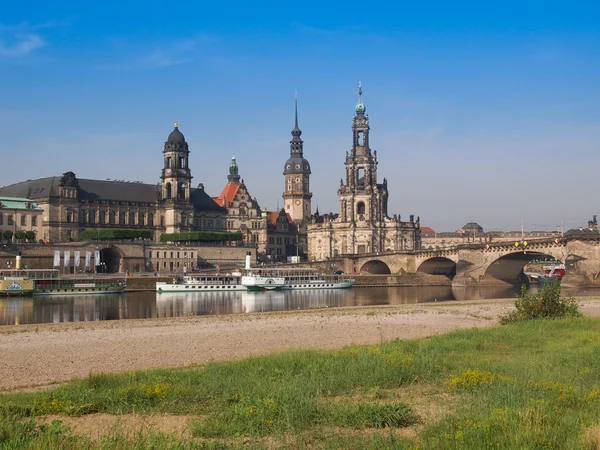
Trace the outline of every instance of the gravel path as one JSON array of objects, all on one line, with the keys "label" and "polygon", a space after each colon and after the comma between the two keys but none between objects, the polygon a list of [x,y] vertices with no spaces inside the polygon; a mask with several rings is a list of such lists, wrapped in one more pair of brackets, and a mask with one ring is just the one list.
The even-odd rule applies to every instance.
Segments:
[{"label": "gravel path", "polygon": [[[0,390],[12,390],[63,382],[93,374],[119,372],[140,369],[178,367],[201,364],[211,361],[228,360],[292,349],[332,349],[354,344],[371,344],[394,339],[416,339],[447,332],[459,328],[484,327],[497,325],[499,316],[512,309],[512,299],[463,302],[445,302],[425,304],[333,309],[276,313],[193,317],[58,324],[29,325],[0,327]],[[581,298],[580,305],[585,314],[600,318],[600,298]]]}]

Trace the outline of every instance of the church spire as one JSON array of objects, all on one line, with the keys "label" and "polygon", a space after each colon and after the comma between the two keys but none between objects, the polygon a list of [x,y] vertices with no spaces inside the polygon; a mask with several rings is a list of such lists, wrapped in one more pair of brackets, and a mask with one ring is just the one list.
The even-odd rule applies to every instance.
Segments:
[{"label": "church spire", "polygon": [[233,154],[232,158],[231,163],[229,167],[229,174],[227,177],[228,181],[231,182],[237,183],[240,181],[239,170],[235,157]]},{"label": "church spire", "polygon": [[290,143],[290,156],[294,157],[295,156],[303,157],[303,142],[301,138],[302,131],[300,129],[298,125],[298,95],[296,92],[295,97],[295,126],[291,132],[292,136]]},{"label": "church spire", "polygon": [[366,111],[366,107],[363,102],[362,99],[362,85],[360,81],[359,82],[359,91],[358,89],[359,97],[358,102],[356,106],[355,110],[357,114],[364,114]]},{"label": "church spire", "polygon": [[[303,132],[299,129],[298,122],[298,95],[296,92],[295,97],[295,124],[294,128],[291,133],[293,137],[291,142],[298,142],[302,145],[302,141],[300,137],[302,133]],[[294,148],[292,148],[293,152]]]}]

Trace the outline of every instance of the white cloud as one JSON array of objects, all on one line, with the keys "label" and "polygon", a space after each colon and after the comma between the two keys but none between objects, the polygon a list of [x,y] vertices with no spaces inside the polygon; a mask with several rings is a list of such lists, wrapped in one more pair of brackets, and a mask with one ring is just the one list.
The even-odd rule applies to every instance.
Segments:
[{"label": "white cloud", "polygon": [[37,49],[47,45],[46,41],[38,34],[32,33],[23,34],[13,35],[3,39],[0,39],[0,56],[11,57],[22,57],[27,55]]}]

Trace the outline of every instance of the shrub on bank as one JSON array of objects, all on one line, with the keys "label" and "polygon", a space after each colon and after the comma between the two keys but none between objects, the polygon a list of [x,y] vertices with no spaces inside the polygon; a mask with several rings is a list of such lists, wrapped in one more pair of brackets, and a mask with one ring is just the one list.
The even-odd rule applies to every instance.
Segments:
[{"label": "shrub on bank", "polygon": [[527,293],[527,286],[523,285],[520,292],[515,301],[515,310],[506,315],[501,318],[501,323],[505,324],[522,320],[530,320],[544,318],[577,317],[581,315],[578,308],[577,302],[571,297],[561,297],[561,287],[559,283],[552,283],[541,286],[538,292],[532,293]]}]

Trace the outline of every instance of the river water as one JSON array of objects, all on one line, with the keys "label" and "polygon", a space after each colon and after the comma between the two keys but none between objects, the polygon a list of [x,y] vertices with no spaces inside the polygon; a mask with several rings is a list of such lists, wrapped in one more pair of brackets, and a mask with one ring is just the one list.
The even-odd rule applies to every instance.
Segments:
[{"label": "river water", "polygon": [[[409,304],[455,300],[474,300],[515,297],[518,288],[481,286],[454,288],[447,286],[425,286],[423,287],[358,288],[338,290],[261,292],[158,293],[149,291],[115,294],[58,296],[40,296],[20,298],[0,298],[0,325],[16,325],[21,324],[75,322],[175,317],[197,315],[216,315],[260,312],[302,310],[334,307]],[[596,290],[563,290],[564,295],[599,295],[600,291]]]}]

